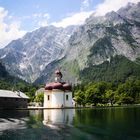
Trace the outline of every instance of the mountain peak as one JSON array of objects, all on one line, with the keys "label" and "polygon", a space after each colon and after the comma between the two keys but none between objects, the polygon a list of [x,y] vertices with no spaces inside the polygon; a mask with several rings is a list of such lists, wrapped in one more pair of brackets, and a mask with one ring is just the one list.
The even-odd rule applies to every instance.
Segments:
[{"label": "mountain peak", "polygon": [[120,8],[117,13],[121,15],[123,17],[127,18],[127,19],[135,21],[140,22],[140,2],[136,3],[138,4],[131,3],[127,3],[129,4],[125,7]]},{"label": "mountain peak", "polygon": [[14,41],[7,45],[4,49],[0,50],[0,57],[4,62],[7,70],[12,74],[18,76],[23,79],[29,82],[33,82],[40,77],[44,77],[41,79],[47,80],[56,66],[61,68],[66,72],[67,70],[67,78],[73,80],[78,79],[78,72],[90,66],[94,66],[102,64],[106,61],[110,61],[113,56],[114,58],[117,54],[125,57],[131,61],[135,61],[140,55],[140,7],[140,3],[136,4],[129,4],[116,12],[113,11],[108,13],[105,16],[95,17],[93,13],[86,21],[84,25],[78,26],[70,26],[66,28],[59,28],[52,26],[43,27],[36,30],[32,32],[28,33],[22,38]]}]

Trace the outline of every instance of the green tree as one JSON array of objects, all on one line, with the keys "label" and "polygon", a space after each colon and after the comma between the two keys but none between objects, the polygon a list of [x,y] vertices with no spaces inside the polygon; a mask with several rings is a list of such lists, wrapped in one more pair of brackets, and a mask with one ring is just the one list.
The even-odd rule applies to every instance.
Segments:
[{"label": "green tree", "polygon": [[44,99],[44,93],[40,92],[42,93],[38,93],[35,98],[34,101],[37,102],[41,102],[43,105]]},{"label": "green tree", "polygon": [[121,98],[121,103],[124,104],[133,104],[134,103],[134,99],[132,97],[128,96],[125,96]]},{"label": "green tree", "polygon": [[85,102],[86,104],[85,99],[85,95],[84,91],[78,90],[75,94],[75,99],[77,103],[77,104],[85,106]]},{"label": "green tree", "polygon": [[93,104],[96,106],[98,102],[99,104],[101,101],[101,97],[99,89],[97,87],[90,85],[92,86],[88,86],[88,89],[84,92],[86,92],[85,97],[86,95],[86,103]]},{"label": "green tree", "polygon": [[113,104],[115,101],[115,92],[112,90],[107,90],[105,93],[105,98],[111,105],[112,107],[113,105]]}]

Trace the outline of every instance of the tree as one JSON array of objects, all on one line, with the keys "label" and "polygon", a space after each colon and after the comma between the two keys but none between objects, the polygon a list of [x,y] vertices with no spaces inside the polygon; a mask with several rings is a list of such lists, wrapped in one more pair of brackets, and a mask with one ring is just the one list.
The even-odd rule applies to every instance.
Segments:
[{"label": "tree", "polygon": [[91,87],[90,85],[86,91],[86,95],[85,93],[86,99],[86,103],[94,104],[96,107],[97,103],[100,103],[101,101],[101,96],[98,88],[94,86],[91,85]]},{"label": "tree", "polygon": [[126,104],[130,104],[134,103],[134,99],[133,98],[129,96],[126,96],[121,98],[121,103]]},{"label": "tree", "polygon": [[130,78],[124,83],[112,83],[102,82],[90,83],[86,85],[81,85],[83,86],[78,85],[74,90],[75,96],[77,100],[78,103],[83,104],[94,104],[95,106],[99,103],[105,104],[107,103],[111,103],[112,107],[114,103],[121,104],[127,104],[140,103],[140,80],[136,80],[135,78]]},{"label": "tree", "polygon": [[44,93],[42,92],[40,93],[38,93],[35,98],[34,101],[37,102],[41,102],[43,105],[44,99]]},{"label": "tree", "polygon": [[86,104],[85,99],[85,95],[83,91],[79,90],[75,93],[75,99],[77,103],[77,104],[85,106],[85,102]]},{"label": "tree", "polygon": [[111,102],[111,106],[113,106],[114,101],[115,103],[115,97],[114,99],[115,92],[112,90],[107,90],[105,93],[105,97],[110,104]]}]

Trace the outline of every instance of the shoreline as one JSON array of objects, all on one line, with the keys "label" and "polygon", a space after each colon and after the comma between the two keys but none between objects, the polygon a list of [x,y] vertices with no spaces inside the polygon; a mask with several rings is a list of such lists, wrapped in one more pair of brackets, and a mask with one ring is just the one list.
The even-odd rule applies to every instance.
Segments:
[{"label": "shoreline", "polygon": [[59,109],[63,110],[64,109],[88,109],[86,108],[92,109],[96,109],[101,108],[99,109],[104,108],[116,108],[123,107],[127,108],[130,107],[128,108],[133,107],[140,107],[140,104],[135,104],[133,105],[123,105],[109,106],[95,106],[89,107],[91,106],[83,107],[69,107],[57,108],[53,108],[39,107],[35,107],[21,108],[0,108],[0,110],[44,110],[45,109],[49,110],[53,109],[51,110],[57,109],[61,110]]}]

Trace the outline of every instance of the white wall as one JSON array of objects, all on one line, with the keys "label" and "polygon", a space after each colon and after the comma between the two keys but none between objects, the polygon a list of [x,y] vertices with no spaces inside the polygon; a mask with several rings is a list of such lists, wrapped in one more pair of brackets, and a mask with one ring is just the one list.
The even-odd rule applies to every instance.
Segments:
[{"label": "white wall", "polygon": [[[66,91],[65,94],[65,107],[73,107],[72,100],[72,92],[68,91]],[[68,95],[68,100],[66,100],[66,96]]]},{"label": "white wall", "polygon": [[52,107],[53,108],[59,108],[64,107],[64,91],[60,90],[52,90],[52,105],[51,103]]},{"label": "white wall", "polygon": [[[52,96],[52,91],[50,90],[46,90],[44,93],[44,107],[49,108],[51,108]],[[50,99],[48,101],[48,95]]]},{"label": "white wall", "polygon": [[[69,107],[73,107],[72,100],[72,92],[68,91],[65,91],[65,92],[61,90],[53,89],[55,90],[46,90],[44,93],[44,107],[49,108],[54,108]],[[68,100],[66,100],[66,96],[68,95]],[[50,97],[49,101],[48,99],[48,94]]]}]

